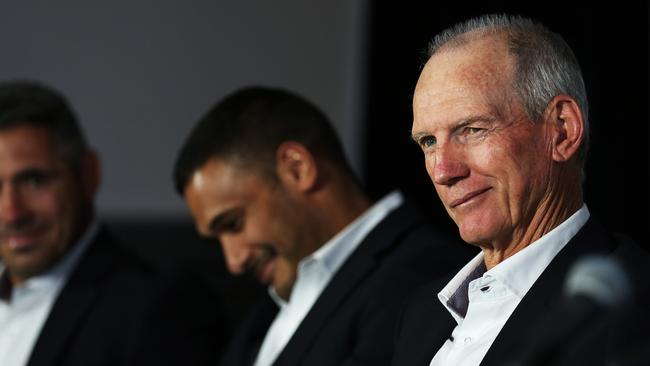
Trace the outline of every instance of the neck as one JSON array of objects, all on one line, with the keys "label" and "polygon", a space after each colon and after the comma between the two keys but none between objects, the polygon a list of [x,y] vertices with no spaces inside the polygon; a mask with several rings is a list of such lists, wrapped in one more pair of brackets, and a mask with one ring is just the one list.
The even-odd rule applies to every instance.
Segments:
[{"label": "neck", "polygon": [[372,202],[361,190],[356,184],[346,182],[343,186],[338,188],[333,191],[330,198],[324,200],[323,204],[329,206],[323,211],[330,223],[330,227],[327,240],[323,241],[323,245],[328,240],[346,227],[360,216],[372,206]]},{"label": "neck", "polygon": [[[286,300],[290,297],[297,273],[297,268],[301,260],[318,250],[332,238],[366,211],[372,204],[370,200],[355,183],[349,182],[330,181],[327,185],[312,193],[300,208],[296,208],[300,213],[296,220],[296,225],[301,228],[298,240],[301,244],[299,251],[290,257],[278,258],[276,265],[276,274],[281,272],[283,276],[274,279],[274,289],[279,296]],[[280,266],[285,270],[277,270]]]},{"label": "neck", "polygon": [[567,185],[565,189],[556,190],[550,194],[545,195],[541,202],[528,211],[532,213],[524,216],[521,223],[517,224],[512,232],[504,238],[495,240],[489,245],[482,248],[484,255],[485,264],[488,270],[525,248],[542,237],[565,221],[572,215],[579,210],[583,202],[580,184]]}]

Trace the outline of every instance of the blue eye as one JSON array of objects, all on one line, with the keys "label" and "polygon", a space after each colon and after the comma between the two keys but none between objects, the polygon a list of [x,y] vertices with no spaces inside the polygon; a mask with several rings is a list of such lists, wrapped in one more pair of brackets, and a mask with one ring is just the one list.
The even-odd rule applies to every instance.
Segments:
[{"label": "blue eye", "polygon": [[422,148],[427,148],[431,147],[435,145],[437,141],[435,137],[433,136],[424,136],[419,139],[419,143]]}]

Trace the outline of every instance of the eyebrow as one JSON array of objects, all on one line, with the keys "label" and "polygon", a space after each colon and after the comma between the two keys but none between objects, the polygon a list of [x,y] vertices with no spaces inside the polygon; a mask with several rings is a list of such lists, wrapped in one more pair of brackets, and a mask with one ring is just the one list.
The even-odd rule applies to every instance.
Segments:
[{"label": "eyebrow", "polygon": [[28,179],[36,177],[47,180],[50,180],[56,177],[59,173],[58,171],[49,169],[33,168],[29,168],[19,172],[13,177],[12,181],[19,181]]},{"label": "eyebrow", "polygon": [[219,232],[220,228],[224,225],[224,222],[236,215],[241,213],[244,210],[240,208],[232,208],[224,211],[214,217],[210,222],[208,226],[209,232],[214,234]]},{"label": "eyebrow", "polygon": [[[477,116],[473,116],[459,120],[451,124],[451,128],[450,129],[453,133],[466,126],[477,122],[482,121],[490,123],[496,119],[492,116],[488,115],[479,115]],[[413,130],[411,137],[413,141],[418,142],[421,137],[432,135],[427,132],[419,132],[413,133]]]}]

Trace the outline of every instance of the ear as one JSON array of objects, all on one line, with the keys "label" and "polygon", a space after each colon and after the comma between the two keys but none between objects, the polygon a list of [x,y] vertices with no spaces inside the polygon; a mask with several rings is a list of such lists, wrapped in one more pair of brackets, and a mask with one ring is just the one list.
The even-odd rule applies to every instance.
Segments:
[{"label": "ear", "polygon": [[318,175],[318,169],[314,157],[308,149],[303,145],[297,142],[292,141],[288,141],[281,144],[276,151],[276,167],[278,176],[280,180],[285,186],[294,188],[302,192],[310,191],[316,184]]},{"label": "ear", "polygon": [[93,199],[97,192],[101,181],[101,163],[96,152],[90,149],[88,149],[84,154],[81,163],[81,169],[82,189],[84,194],[89,200]]},{"label": "ear", "polygon": [[553,159],[557,162],[565,162],[569,160],[576,154],[583,142],[585,130],[585,122],[581,111],[576,102],[572,97],[565,95],[559,95],[552,99],[547,109],[547,118],[551,124],[553,139]]}]

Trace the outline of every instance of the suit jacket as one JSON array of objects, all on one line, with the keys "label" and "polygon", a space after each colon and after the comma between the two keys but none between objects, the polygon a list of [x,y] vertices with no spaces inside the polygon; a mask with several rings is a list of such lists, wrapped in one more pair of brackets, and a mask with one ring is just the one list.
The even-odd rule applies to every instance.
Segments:
[{"label": "suit jacket", "polygon": [[[276,361],[274,365],[329,365],[333,366],[350,365],[389,365],[392,354],[392,344],[395,321],[403,300],[407,293],[434,277],[447,273],[476,254],[474,248],[434,230],[411,204],[405,203],[392,212],[372,230],[336,273],[301,323]],[[242,325],[227,352],[222,364],[239,366],[252,364],[263,339],[278,310],[276,306],[267,294]]]},{"label": "suit jacket", "polygon": [[[188,306],[198,304],[188,301],[198,295],[185,292],[170,277],[164,278],[123,248],[105,229],[101,229],[75,267],[54,304],[31,353],[27,366],[66,366],[139,365],[207,365],[218,361],[220,331],[211,319],[204,319],[206,325],[197,325]],[[200,298],[208,298],[199,293]]]},{"label": "suit jacket", "polygon": [[[521,359],[519,353],[538,340],[536,334],[530,332],[546,327],[559,326],[563,320],[558,318],[565,299],[563,292],[563,287],[567,273],[576,260],[586,255],[597,254],[612,256],[624,265],[627,272],[637,283],[639,288],[643,287],[642,282],[647,283],[647,269],[650,264],[647,253],[628,243],[617,241],[594,219],[590,218],[583,227],[556,256],[529,290],[507,321],[483,359],[481,365],[505,365],[506,361]],[[422,288],[410,298],[398,321],[398,326],[393,365],[428,365],[437,351],[450,336],[456,324],[452,317],[438,300],[436,295],[454,275],[449,277]],[[603,365],[609,360],[623,354],[615,349],[624,342],[616,341],[616,335],[635,335],[627,322],[622,330],[621,324],[608,323],[583,331],[578,330],[574,336],[564,341],[565,349],[555,351],[567,351],[553,364],[564,365]],[[631,306],[639,317],[647,316],[638,296]]]}]

